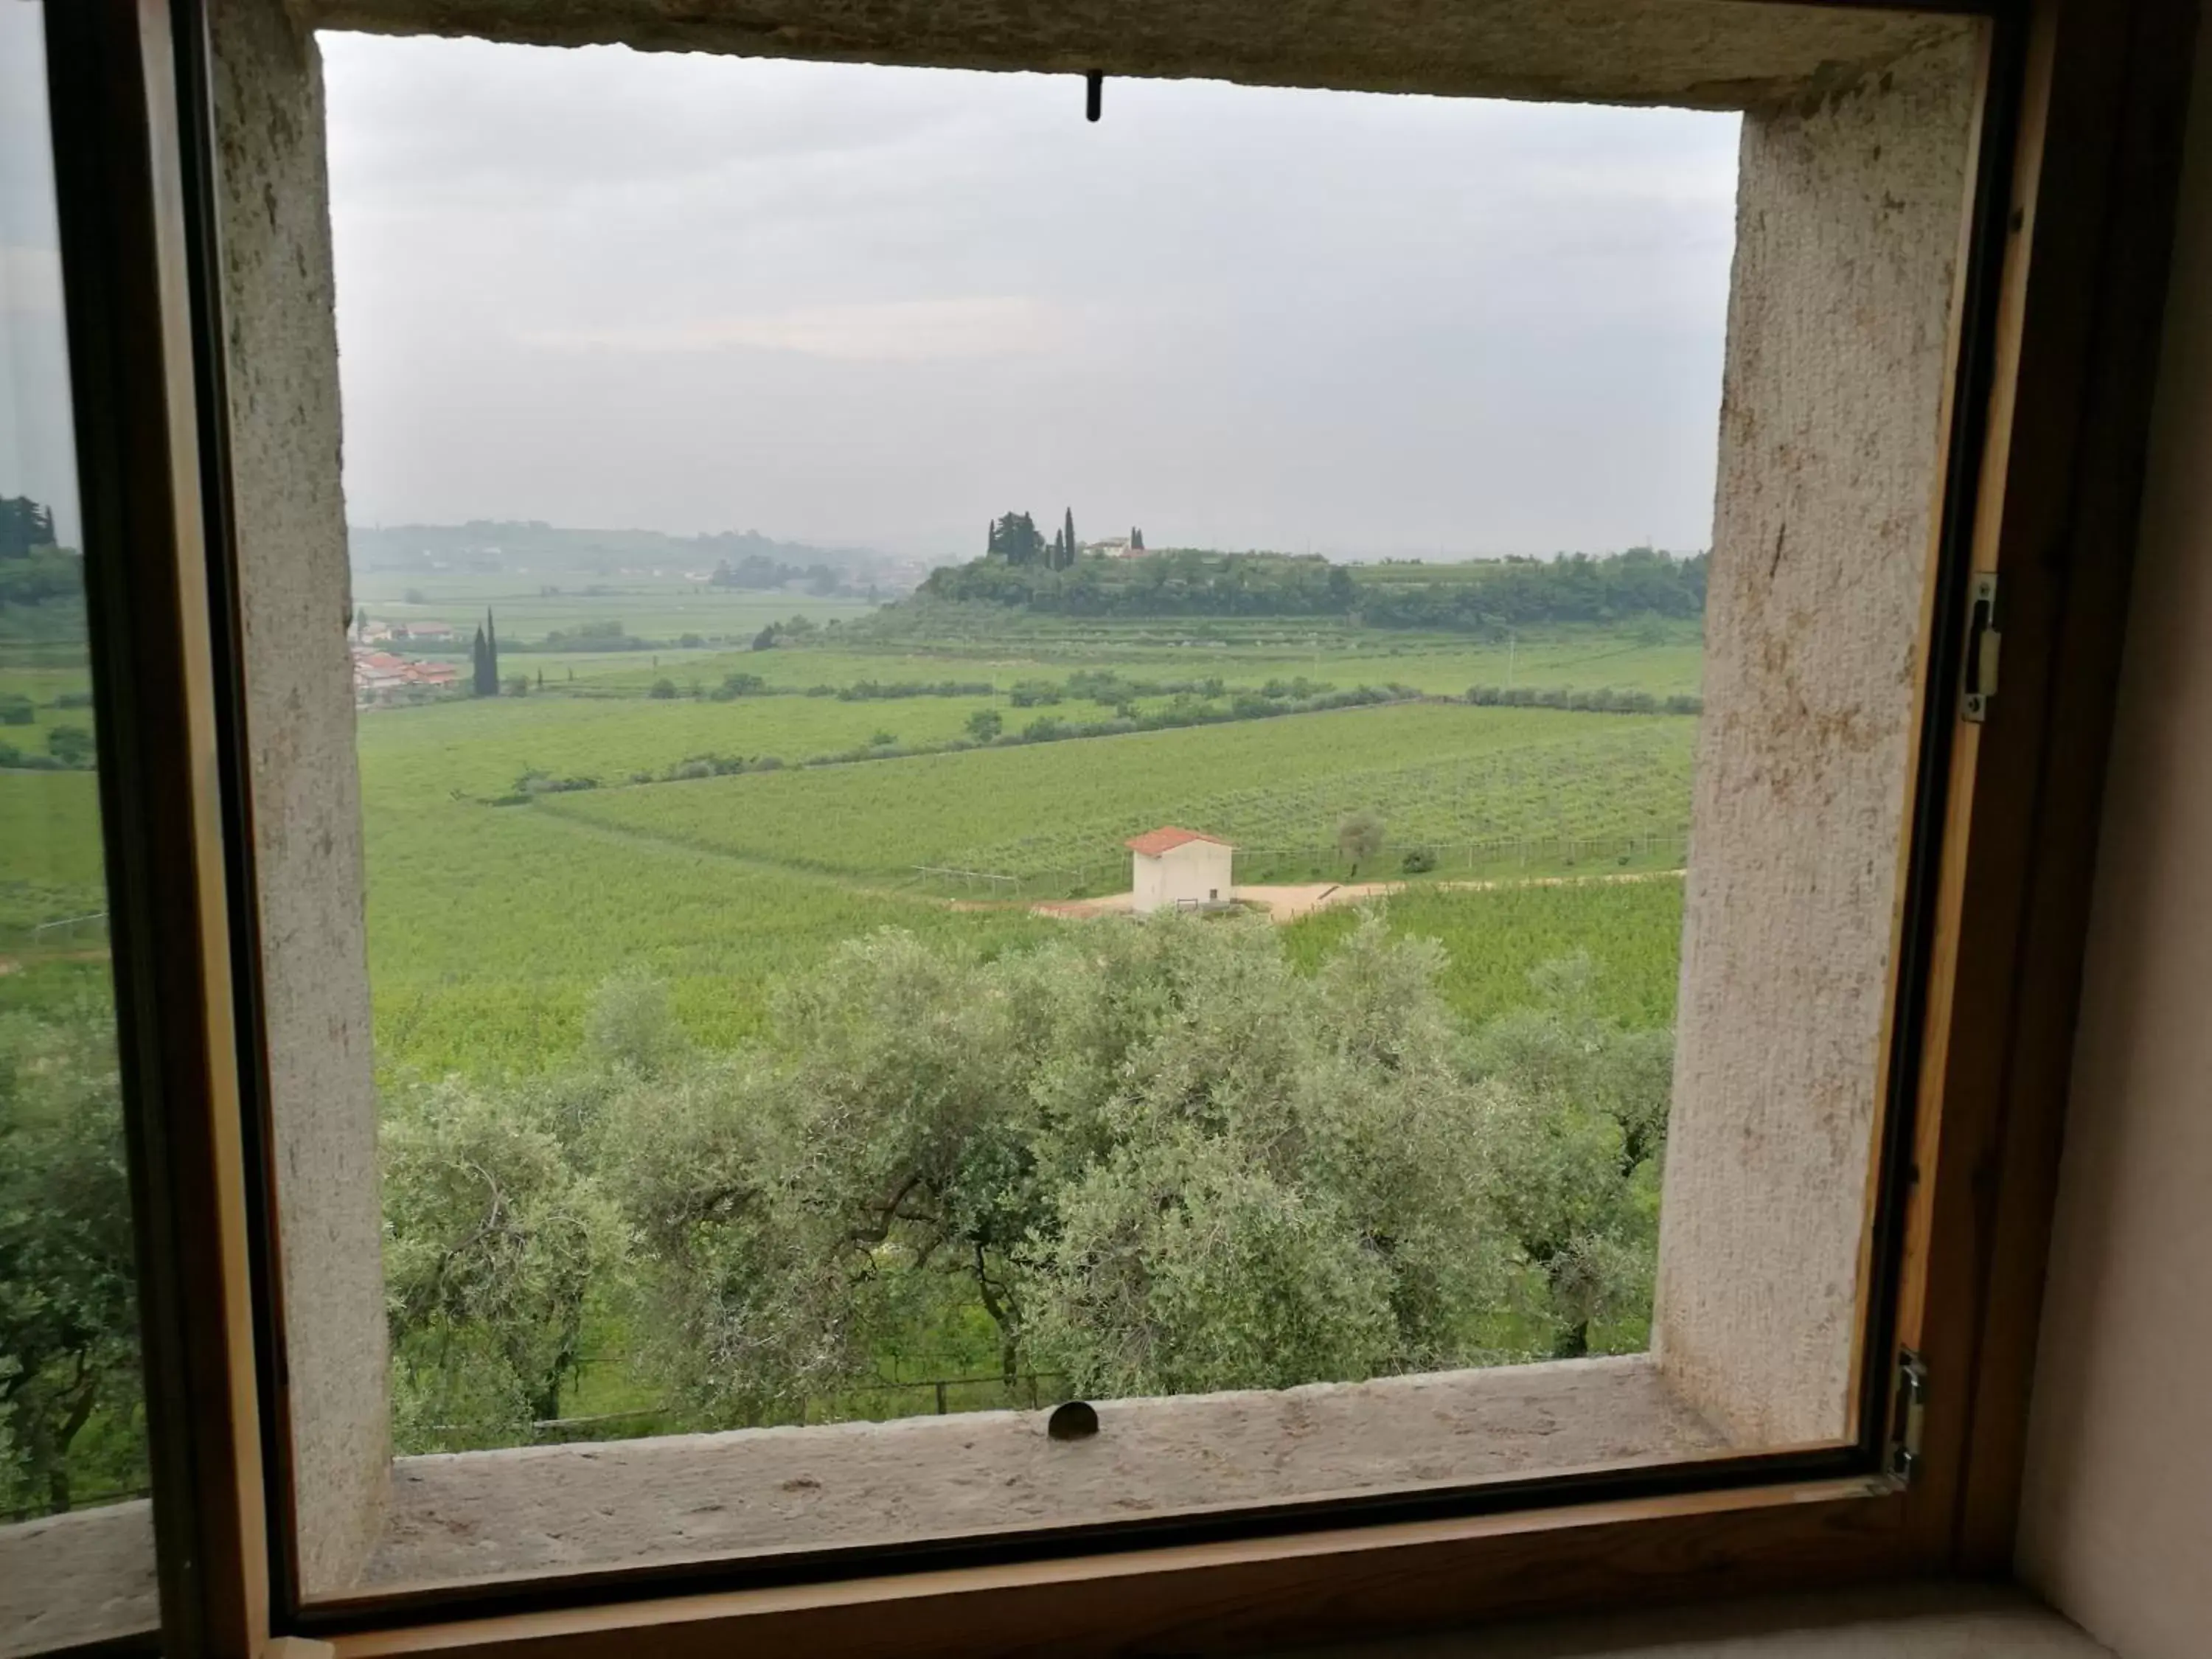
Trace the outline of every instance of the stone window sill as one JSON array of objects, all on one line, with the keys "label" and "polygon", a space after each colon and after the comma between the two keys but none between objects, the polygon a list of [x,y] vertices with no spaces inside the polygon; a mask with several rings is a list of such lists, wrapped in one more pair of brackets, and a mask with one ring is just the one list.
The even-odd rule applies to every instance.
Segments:
[{"label": "stone window sill", "polygon": [[150,1504],[136,1500],[0,1527],[0,1659],[70,1647],[155,1630],[158,1621],[158,1591]]},{"label": "stone window sill", "polygon": [[1671,1392],[1647,1355],[1253,1391],[1101,1402],[1097,1437],[1060,1443],[1045,1436],[1043,1412],[994,1412],[404,1458],[394,1462],[388,1520],[358,1589],[383,1591],[605,1569],[669,1565],[732,1555],[887,1544],[1678,1461],[1729,1449],[1725,1437]]}]

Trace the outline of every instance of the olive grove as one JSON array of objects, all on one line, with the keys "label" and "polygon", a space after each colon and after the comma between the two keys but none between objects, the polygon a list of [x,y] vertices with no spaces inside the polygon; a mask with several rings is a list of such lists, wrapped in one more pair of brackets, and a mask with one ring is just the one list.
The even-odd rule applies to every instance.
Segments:
[{"label": "olive grove", "polygon": [[989,961],[890,930],[850,942],[780,994],[770,1042],[731,1054],[692,1048],[653,981],[623,976],[599,991],[577,1065],[502,1088],[447,1079],[391,1091],[384,1133],[387,1279],[402,1444],[507,1443],[562,1410],[592,1328],[612,1327],[687,1423],[724,1426],[870,1413],[861,1399],[890,1356],[952,1344],[982,1354],[1006,1381],[1044,1375],[1059,1392],[1094,1397],[1291,1384],[1641,1347],[1648,1314],[1671,1052],[1667,1033],[1628,1030],[1590,1012],[1587,957],[1542,969],[1527,1008],[1471,1032],[1458,1028],[1435,990],[1442,949],[1363,924],[1310,974],[1290,965],[1269,923],[1169,918],[1071,927],[1064,939]]}]

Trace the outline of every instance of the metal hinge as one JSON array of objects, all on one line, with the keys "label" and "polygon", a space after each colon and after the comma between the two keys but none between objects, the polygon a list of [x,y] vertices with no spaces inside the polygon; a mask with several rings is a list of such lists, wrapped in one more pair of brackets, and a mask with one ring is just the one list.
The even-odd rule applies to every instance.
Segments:
[{"label": "metal hinge", "polygon": [[1994,573],[1974,575],[1969,594],[1969,612],[1961,704],[1961,719],[1976,724],[1983,721],[1997,690],[2002,635],[1998,626],[1997,605],[1998,578]]},{"label": "metal hinge", "polygon": [[1924,1413],[1929,1383],[1928,1369],[1917,1353],[1908,1349],[1899,1351],[1887,1474],[1900,1486],[1910,1485],[1920,1464]]}]

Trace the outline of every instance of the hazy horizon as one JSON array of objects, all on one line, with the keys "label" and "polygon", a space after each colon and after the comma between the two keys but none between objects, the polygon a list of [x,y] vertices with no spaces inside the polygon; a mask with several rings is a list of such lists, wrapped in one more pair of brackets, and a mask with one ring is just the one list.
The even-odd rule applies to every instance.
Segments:
[{"label": "hazy horizon", "polygon": [[939,558],[972,556],[991,516],[1023,509],[1051,524],[1070,506],[1086,540],[1142,527],[1150,544],[1446,558],[1708,544],[1734,203],[1735,117],[1115,80],[1098,126],[1083,122],[1079,80],[325,34],[349,519],[361,525],[512,520],[688,535],[750,528],[775,540]]},{"label": "hazy horizon", "polygon": [[[754,526],[727,526],[697,531],[669,531],[636,524],[561,524],[541,520],[501,519],[370,520],[349,516],[349,530],[382,536],[411,530],[451,532],[480,525],[491,528],[516,527],[582,536],[658,535],[681,541],[757,538],[777,546],[810,549],[828,554],[890,553],[890,550],[862,543],[770,534]],[[1639,541],[1617,546],[1559,548],[1540,553],[1418,552],[1364,554],[1355,551],[1313,550],[1314,556],[1351,563],[1424,560],[1462,562],[1502,562],[1520,559],[1552,560],[1577,556],[1606,557],[1633,550],[1650,550],[1680,558],[1709,552],[1707,545],[1674,548]],[[1307,550],[1282,547],[1215,547],[1148,538],[1150,552],[1191,550],[1215,553],[1300,554]],[[1127,532],[1107,528],[1092,535],[1079,532],[1085,544],[1126,537]],[[954,550],[945,556],[947,560],[967,561],[982,550]],[[1036,514],[1041,532],[1056,527],[1049,514]]]}]

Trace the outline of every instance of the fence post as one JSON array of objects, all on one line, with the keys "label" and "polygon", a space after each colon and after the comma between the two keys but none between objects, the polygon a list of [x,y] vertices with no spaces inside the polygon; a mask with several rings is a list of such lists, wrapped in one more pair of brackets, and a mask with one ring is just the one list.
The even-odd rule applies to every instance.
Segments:
[{"label": "fence post", "polygon": [[941,1379],[935,1382],[934,1387],[937,1414],[947,1414],[947,1405],[946,1383]]}]

